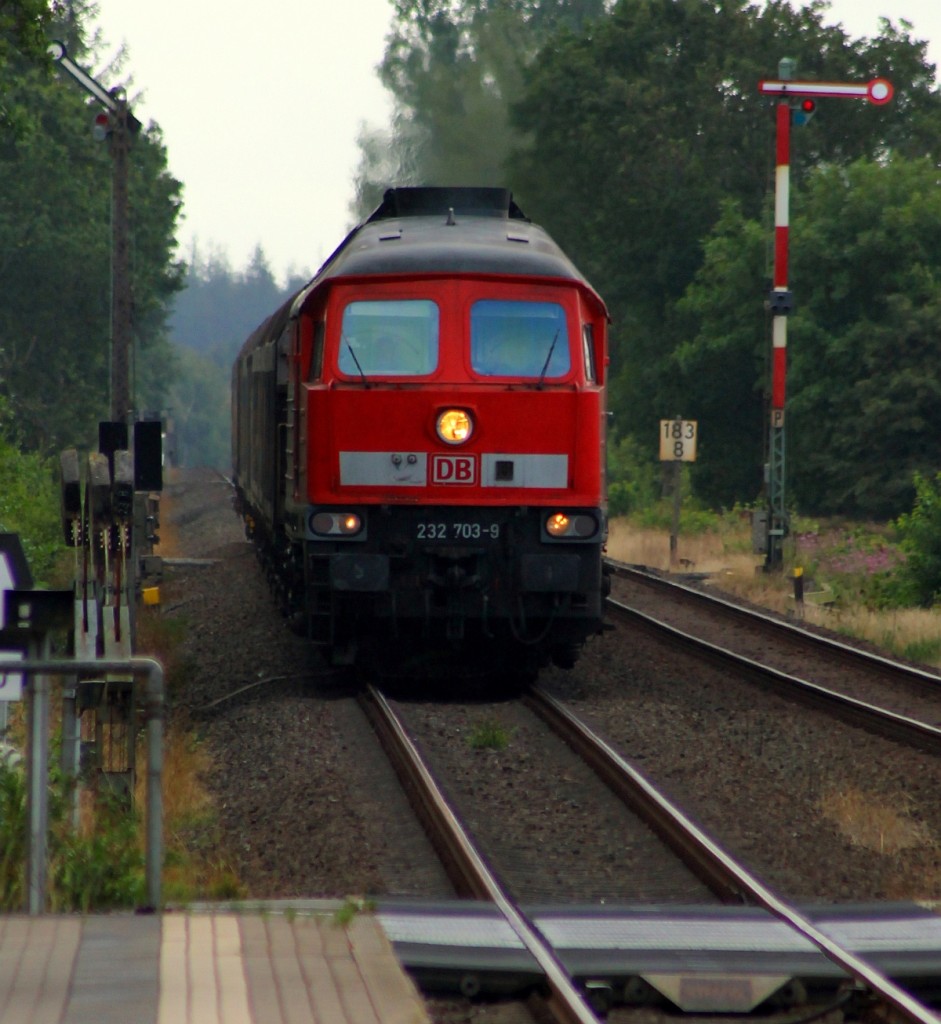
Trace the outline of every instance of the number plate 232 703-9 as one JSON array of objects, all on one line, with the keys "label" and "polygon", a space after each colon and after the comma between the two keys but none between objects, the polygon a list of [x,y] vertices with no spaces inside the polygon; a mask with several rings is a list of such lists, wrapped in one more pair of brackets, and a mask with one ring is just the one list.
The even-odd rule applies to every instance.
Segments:
[{"label": "number plate 232 703-9", "polygon": [[501,527],[499,523],[485,523],[470,521],[422,521],[415,524],[415,536],[418,541],[447,542],[479,542],[496,541],[500,538]]}]

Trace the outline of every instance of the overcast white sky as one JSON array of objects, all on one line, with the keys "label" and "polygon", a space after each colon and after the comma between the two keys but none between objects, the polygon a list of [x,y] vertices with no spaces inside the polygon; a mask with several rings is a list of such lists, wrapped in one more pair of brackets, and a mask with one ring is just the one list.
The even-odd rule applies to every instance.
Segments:
[{"label": "overcast white sky", "polygon": [[[100,0],[98,21],[110,53],[126,42],[134,113],[144,122],[156,121],[163,131],[171,173],[184,184],[184,220],[180,231],[181,255],[187,257],[195,237],[204,256],[212,247],[226,251],[233,268],[244,268],[256,244],[261,244],[277,278],[291,269],[314,271],[342,239],[351,224],[349,210],[358,155],[356,139],[362,125],[386,126],[391,105],[376,76],[392,14],[392,0],[239,0],[225,4],[203,0]],[[852,36],[876,34],[879,16],[912,21],[915,37],[930,40],[930,59],[941,64],[941,2],[937,0],[832,0],[829,21],[841,22]]]}]

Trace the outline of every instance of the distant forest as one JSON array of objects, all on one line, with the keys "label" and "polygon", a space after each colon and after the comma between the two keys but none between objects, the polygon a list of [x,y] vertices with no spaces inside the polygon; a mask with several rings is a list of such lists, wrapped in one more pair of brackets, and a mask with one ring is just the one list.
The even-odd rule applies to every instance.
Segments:
[{"label": "distant forest", "polygon": [[230,405],[229,376],[234,357],[251,331],[309,279],[310,275],[292,276],[282,288],[275,279],[262,248],[258,246],[244,270],[233,270],[224,255],[215,252],[203,259],[195,248],[189,257],[184,287],[174,298],[168,319],[168,330],[181,370],[169,393],[168,410],[177,430],[177,458],[186,465],[207,465],[227,471],[230,464]]}]

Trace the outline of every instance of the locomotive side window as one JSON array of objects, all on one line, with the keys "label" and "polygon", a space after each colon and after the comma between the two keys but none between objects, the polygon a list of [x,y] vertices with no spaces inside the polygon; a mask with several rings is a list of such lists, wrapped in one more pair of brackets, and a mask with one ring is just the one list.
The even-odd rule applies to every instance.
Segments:
[{"label": "locomotive side window", "polygon": [[431,300],[403,300],[352,301],[344,308],[338,363],[341,373],[356,377],[383,376],[423,376],[434,372],[438,362],[439,314],[437,305]]},{"label": "locomotive side window", "polygon": [[325,330],[325,323],[323,320],[315,321],[314,327],[313,340],[311,351],[310,369],[308,377],[309,381],[316,381],[322,379]]},{"label": "locomotive side window", "polygon": [[474,372],[483,376],[501,376],[551,378],[563,376],[570,371],[570,354],[565,312],[561,304],[549,302],[510,300],[479,300],[473,304],[471,311],[471,361]]},{"label": "locomotive side window", "polygon": [[591,324],[584,324],[582,330],[583,354],[586,378],[587,382],[593,384],[597,382],[594,357],[593,328]]}]

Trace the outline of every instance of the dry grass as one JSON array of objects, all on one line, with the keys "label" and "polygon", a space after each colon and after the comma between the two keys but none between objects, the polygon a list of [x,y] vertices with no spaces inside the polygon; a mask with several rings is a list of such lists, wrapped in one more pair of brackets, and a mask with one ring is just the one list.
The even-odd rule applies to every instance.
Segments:
[{"label": "dry grass", "polygon": [[[165,897],[168,901],[183,902],[198,898],[213,899],[233,899],[244,895],[241,885],[219,849],[215,809],[206,784],[211,767],[210,754],[193,733],[172,725],[164,735],[163,781],[162,785],[166,857],[163,876]],[[185,684],[190,665],[181,652],[186,626],[181,620],[164,618],[159,607],[140,608],[137,624],[137,653],[154,656],[163,664],[168,695]],[[136,800],[144,807],[144,772],[138,772]],[[138,754],[138,765],[146,764],[143,739]]]},{"label": "dry grass", "polygon": [[[163,875],[164,899],[170,902],[185,902],[195,899],[231,899],[244,897],[245,893],[235,874],[219,850],[215,808],[205,783],[212,765],[210,754],[194,735],[175,729],[164,738],[163,797],[165,860]],[[138,772],[136,798],[139,806],[144,806],[144,773]],[[137,755],[139,764],[145,764],[146,753],[142,741]]]},{"label": "dry grass", "polygon": [[[706,573],[717,587],[781,614],[796,615],[793,572],[789,569],[771,574],[763,572],[763,556],[750,553],[750,526],[743,521],[737,528],[729,529],[727,524],[717,530],[678,538],[678,572]],[[941,670],[941,609],[895,609],[880,611],[848,605],[845,600],[832,604],[818,603],[808,588],[801,614],[804,620],[874,644],[895,655]],[[669,532],[633,528],[627,520],[617,519],[611,523],[607,554],[619,561],[670,571]],[[822,575],[815,581],[806,580],[810,588],[839,587],[839,574],[828,580]]]},{"label": "dry grass", "polygon": [[[717,586],[763,606],[783,612],[793,606],[792,585],[780,576],[762,573],[763,557],[744,549],[746,527],[741,534],[710,532],[678,538],[676,571],[708,574]],[[609,556],[619,561],[670,572],[670,538],[667,532],[645,529],[633,529],[625,519],[611,521],[607,551]]]},{"label": "dry grass", "polygon": [[941,669],[941,610],[916,608],[875,611],[863,608],[816,608],[806,617],[810,620],[848,635],[864,639],[897,655]]},{"label": "dry grass", "polygon": [[889,798],[851,788],[827,793],[821,799],[819,805],[822,816],[836,826],[852,845],[891,857],[906,850],[937,845],[937,839],[925,824],[912,818],[908,812],[909,799],[905,794],[897,794]]}]

